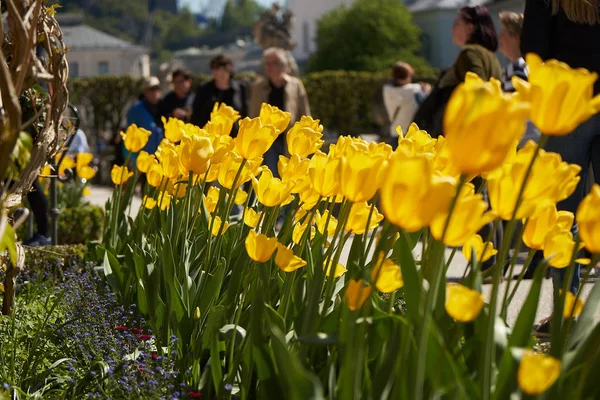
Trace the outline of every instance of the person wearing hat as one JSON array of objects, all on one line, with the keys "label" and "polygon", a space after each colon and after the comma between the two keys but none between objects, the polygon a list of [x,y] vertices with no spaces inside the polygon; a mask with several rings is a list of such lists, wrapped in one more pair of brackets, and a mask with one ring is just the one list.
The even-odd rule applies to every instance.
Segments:
[{"label": "person wearing hat", "polygon": [[[148,142],[143,150],[151,154],[155,153],[158,146],[164,137],[162,125],[160,122],[159,108],[158,106],[161,95],[160,88],[160,82],[157,77],[153,76],[144,79],[143,92],[140,100],[129,109],[127,116],[127,126],[134,124],[151,132]],[[135,165],[137,154],[132,154],[129,156],[130,164]],[[127,160],[128,152],[123,146],[124,156]]]}]

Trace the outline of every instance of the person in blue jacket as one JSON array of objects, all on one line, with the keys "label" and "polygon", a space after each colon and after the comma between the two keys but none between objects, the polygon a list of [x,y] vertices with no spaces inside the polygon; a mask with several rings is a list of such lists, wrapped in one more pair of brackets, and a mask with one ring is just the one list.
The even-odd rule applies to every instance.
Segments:
[{"label": "person in blue jacket", "polygon": [[[151,132],[148,142],[143,150],[150,154],[154,154],[163,138],[164,134],[158,106],[161,95],[159,78],[152,76],[144,79],[143,92],[140,100],[129,109],[127,116],[127,127],[134,123],[139,127],[147,129]],[[129,155],[130,165],[135,166],[137,153]],[[128,155],[128,151],[123,146],[124,158],[127,159]]]}]

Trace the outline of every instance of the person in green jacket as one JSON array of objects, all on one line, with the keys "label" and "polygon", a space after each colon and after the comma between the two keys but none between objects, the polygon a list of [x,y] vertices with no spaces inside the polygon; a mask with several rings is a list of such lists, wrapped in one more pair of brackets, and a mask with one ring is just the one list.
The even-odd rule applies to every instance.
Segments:
[{"label": "person in green jacket", "polygon": [[454,64],[442,73],[431,94],[421,106],[415,117],[415,121],[421,129],[427,130],[434,138],[443,134],[443,116],[446,106],[451,94],[458,84],[464,81],[467,72],[473,72],[486,81],[491,78],[502,79],[502,67],[495,54],[498,48],[498,39],[491,15],[485,6],[469,6],[460,8],[457,14],[452,29],[452,40],[461,50]]}]

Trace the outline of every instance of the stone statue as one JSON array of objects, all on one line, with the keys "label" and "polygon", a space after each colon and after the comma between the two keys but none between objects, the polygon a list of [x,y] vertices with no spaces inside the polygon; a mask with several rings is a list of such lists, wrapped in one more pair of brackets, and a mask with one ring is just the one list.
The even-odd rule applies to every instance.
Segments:
[{"label": "stone statue", "polygon": [[294,24],[294,14],[289,10],[283,11],[280,17],[281,6],[277,3],[273,3],[272,7],[263,14],[255,24],[253,30],[254,38],[256,42],[261,48],[266,49],[272,47],[277,47],[286,50],[288,58],[288,63],[290,70],[286,72],[297,77],[299,73],[297,64],[290,51],[298,44],[291,32]]}]

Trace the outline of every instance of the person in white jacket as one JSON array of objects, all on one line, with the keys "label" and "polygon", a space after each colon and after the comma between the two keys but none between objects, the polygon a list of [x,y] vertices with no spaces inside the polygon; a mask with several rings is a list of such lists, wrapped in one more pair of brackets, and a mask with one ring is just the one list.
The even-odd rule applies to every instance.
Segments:
[{"label": "person in white jacket", "polygon": [[391,123],[390,128],[390,135],[393,139],[398,136],[396,129],[399,125],[405,133],[412,122],[420,104],[431,91],[431,87],[427,84],[412,83],[414,72],[413,68],[409,64],[402,62],[397,62],[392,69],[392,82],[384,85],[383,90],[383,97],[385,106]]}]

